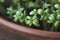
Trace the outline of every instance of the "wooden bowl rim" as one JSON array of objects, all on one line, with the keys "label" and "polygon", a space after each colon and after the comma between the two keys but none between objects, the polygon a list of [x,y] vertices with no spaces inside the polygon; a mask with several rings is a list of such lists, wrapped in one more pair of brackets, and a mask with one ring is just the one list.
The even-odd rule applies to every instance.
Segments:
[{"label": "wooden bowl rim", "polygon": [[20,25],[10,22],[7,20],[1,17],[0,18],[0,25],[4,26],[5,27],[12,28],[10,29],[16,30],[20,32],[22,32],[34,35],[42,37],[55,38],[60,38],[60,32],[53,32],[41,30],[37,30],[37,29],[30,28]]}]

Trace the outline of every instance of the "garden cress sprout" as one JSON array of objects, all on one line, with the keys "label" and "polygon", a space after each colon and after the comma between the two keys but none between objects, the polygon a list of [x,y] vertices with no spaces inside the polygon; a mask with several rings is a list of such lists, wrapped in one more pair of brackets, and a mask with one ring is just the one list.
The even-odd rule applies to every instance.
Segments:
[{"label": "garden cress sprout", "polygon": [[18,11],[16,11],[16,14],[12,17],[14,17],[14,21],[17,22],[20,16],[20,12]]},{"label": "garden cress sprout", "polygon": [[32,15],[37,15],[37,10],[35,9],[28,14]]},{"label": "garden cress sprout", "polygon": [[26,15],[26,11],[25,11],[22,13],[21,14],[19,18],[19,20],[22,24],[22,22],[25,22]]},{"label": "garden cress sprout", "polygon": [[[41,3],[42,7],[39,8],[36,8],[34,7],[34,8],[31,7],[35,6],[35,4],[34,4],[36,2],[30,1],[30,0],[22,0],[21,2],[20,0],[13,0],[13,2],[14,4],[17,4],[17,8],[14,10],[12,6],[9,7],[9,8],[7,8],[7,14],[9,14],[11,16],[12,15],[14,17],[14,22],[16,22],[19,21],[20,23],[22,23],[22,24],[25,23],[26,25],[31,26],[34,25],[34,27],[41,27],[40,22],[42,21],[44,23],[45,22],[47,23],[47,25],[52,26],[50,27],[51,30],[53,28],[53,30],[52,30],[53,31],[53,30],[56,30],[59,27],[59,24],[60,24],[60,0],[51,0],[51,3],[47,3],[47,2],[45,2],[42,0],[42,3]],[[29,10],[30,8],[32,8],[33,10]],[[27,7],[27,10],[24,9]],[[29,10],[29,12],[26,11]],[[39,2],[37,0],[36,1]],[[24,2],[26,3],[24,4]],[[52,25],[49,25],[52,24]],[[44,26],[41,26],[44,27]],[[59,2],[57,3],[57,2]],[[23,7],[23,6],[25,6]],[[22,3],[23,3],[23,4]],[[27,3],[27,4],[26,4]],[[24,4],[24,5],[23,4]],[[42,24],[43,25],[43,24]],[[55,28],[55,29],[54,29]]]},{"label": "garden cress sprout", "polygon": [[33,17],[27,16],[26,21],[25,19],[26,24],[30,26],[35,25],[33,26],[39,27],[40,26],[38,18],[34,15]]},{"label": "garden cress sprout", "polygon": [[8,13],[11,17],[13,15],[16,10],[15,10],[10,6],[11,7],[7,8],[7,15]]},{"label": "garden cress sprout", "polygon": [[25,11],[23,15],[23,12],[24,8],[22,7],[20,7],[16,12],[16,14],[14,16],[14,20],[16,23],[19,19],[20,22],[22,22],[21,19],[24,15],[25,17]]}]

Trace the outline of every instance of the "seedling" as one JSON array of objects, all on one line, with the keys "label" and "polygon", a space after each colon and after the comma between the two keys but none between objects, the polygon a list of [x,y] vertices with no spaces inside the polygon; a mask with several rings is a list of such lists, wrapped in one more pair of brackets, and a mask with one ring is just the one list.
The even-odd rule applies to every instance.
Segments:
[{"label": "seedling", "polygon": [[[46,22],[47,23],[47,26],[49,24],[51,27],[50,28],[49,30],[53,31],[53,30],[56,31],[58,28],[60,24],[60,0],[51,0],[51,2],[49,3],[43,1],[43,0],[41,0],[41,7],[36,9],[37,4],[38,4],[39,0],[37,0],[33,2],[33,1],[30,1],[30,0],[22,0],[21,2],[20,0],[13,0],[13,3],[17,5],[17,8],[16,9],[13,9],[13,7],[10,6],[9,8],[7,8],[7,12],[11,16],[12,15],[14,17],[14,20],[16,22],[19,21],[20,23],[26,23],[26,25],[31,26],[34,25],[34,27],[41,27],[41,24],[40,23],[41,21],[43,21],[43,23]],[[34,7],[33,10],[29,11],[29,13],[27,13],[27,11],[25,9],[26,7],[29,8],[29,9],[33,7]],[[44,28],[47,28],[43,26],[42,26],[44,30]],[[25,7],[22,6],[25,5]],[[29,14],[28,16],[27,14]],[[52,24],[51,26],[50,24]],[[26,3],[24,4],[24,3]],[[36,3],[34,4],[34,3]],[[23,4],[23,5],[22,5]],[[43,24],[42,24],[43,25]],[[47,30],[47,29],[46,30]]]}]

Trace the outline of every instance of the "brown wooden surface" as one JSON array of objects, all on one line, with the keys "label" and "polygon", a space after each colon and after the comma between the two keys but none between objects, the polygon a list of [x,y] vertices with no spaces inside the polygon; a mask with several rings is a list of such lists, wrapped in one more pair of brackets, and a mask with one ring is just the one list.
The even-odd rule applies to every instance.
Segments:
[{"label": "brown wooden surface", "polygon": [[60,32],[51,32],[38,30],[28,28],[21,26],[15,24],[5,20],[2,18],[0,18],[0,40],[60,40]]},{"label": "brown wooden surface", "polygon": [[14,30],[15,31],[7,29],[6,31],[6,28],[0,27],[0,40],[60,40],[60,39],[53,39],[49,38],[51,39],[48,38],[40,37],[27,34],[23,33],[20,33]]},{"label": "brown wooden surface", "polygon": [[8,31],[4,29],[1,27],[0,28],[0,40],[27,40],[26,37],[22,37],[22,35],[19,35],[15,32]]}]

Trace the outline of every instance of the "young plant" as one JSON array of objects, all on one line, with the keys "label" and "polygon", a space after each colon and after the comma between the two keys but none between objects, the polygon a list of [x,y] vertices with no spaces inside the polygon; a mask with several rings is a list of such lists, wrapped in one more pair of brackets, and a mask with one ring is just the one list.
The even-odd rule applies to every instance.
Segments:
[{"label": "young plant", "polygon": [[26,11],[23,12],[25,13],[21,13],[19,20],[21,23],[25,22],[26,16]]},{"label": "young plant", "polygon": [[[39,0],[36,0],[35,2],[32,1],[30,0],[23,0],[21,1],[21,0],[13,0],[13,3],[17,5],[17,7],[15,11],[12,7],[7,8],[7,12],[11,16],[12,15],[14,17],[14,20],[16,22],[19,21],[20,23],[26,23],[26,25],[31,26],[34,25],[35,27],[41,27],[40,22],[42,21],[43,22],[42,25],[43,25],[43,29],[47,30],[48,27],[49,27],[49,29],[50,31],[53,31],[53,30],[56,31],[60,25],[60,0],[51,0],[51,2],[48,4],[47,2],[44,2],[44,0],[40,0],[41,1],[41,4],[42,6],[39,8],[37,9],[36,8]],[[25,9],[27,7],[27,8],[32,8],[33,7],[33,10],[32,11],[29,11],[29,13],[28,13],[29,15],[27,15],[27,11]],[[45,26],[45,25],[48,25],[48,27]],[[22,6],[24,6],[23,8]],[[45,25],[43,23],[45,23]],[[50,28],[49,26],[51,26]],[[52,25],[49,25],[52,24]],[[24,3],[25,2],[25,4]],[[46,23],[48,23],[46,24]],[[35,4],[34,3],[35,3]],[[25,5],[25,6],[24,6]]]},{"label": "young plant", "polygon": [[32,15],[37,15],[38,14],[36,9],[35,9],[28,14]]},{"label": "young plant", "polygon": [[[25,11],[23,15],[23,12],[24,8],[22,8],[20,7],[16,12],[16,14],[14,16],[14,21],[16,22],[22,18],[24,15],[25,17]],[[21,20],[20,22],[22,22]]]},{"label": "young plant", "polygon": [[7,7],[7,14],[10,14],[8,15],[13,16],[13,14],[14,14],[16,10],[13,9],[11,5],[8,9]]},{"label": "young plant", "polygon": [[[51,13],[48,17],[47,23],[48,22],[50,24],[52,24],[52,28],[49,30],[54,31],[52,30],[57,31],[57,30],[59,26],[60,22],[59,17],[60,17],[59,13],[60,15],[59,7],[60,9],[58,2],[57,4],[51,3],[55,5],[51,5],[53,6],[57,9],[56,12],[53,8],[52,12],[54,13]],[[58,15],[59,15],[59,16],[58,17]]]},{"label": "young plant", "polygon": [[27,16],[25,22],[25,23],[30,26],[34,25],[35,27],[39,27],[40,26],[38,18],[37,19],[36,15],[32,16],[33,17]]}]

